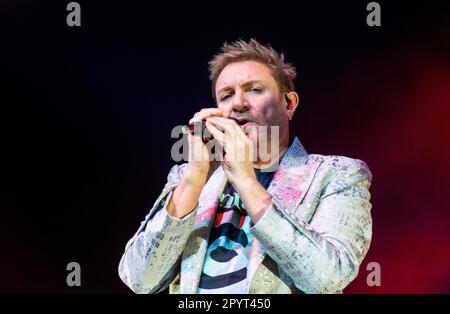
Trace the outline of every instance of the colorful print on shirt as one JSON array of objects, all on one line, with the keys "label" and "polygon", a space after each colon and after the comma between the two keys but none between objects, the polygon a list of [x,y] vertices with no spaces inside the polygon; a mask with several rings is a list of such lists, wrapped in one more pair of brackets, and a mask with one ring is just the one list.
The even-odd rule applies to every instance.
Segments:
[{"label": "colorful print on shirt", "polygon": [[[235,189],[228,183],[219,199],[219,204],[216,213],[215,221],[210,234],[208,243],[208,247],[200,280],[198,289],[198,293],[214,293],[221,294],[228,293],[243,294],[248,292],[248,286],[247,269],[252,239],[252,234],[249,232],[251,219],[247,213],[245,207]],[[260,183],[267,188],[273,176],[274,172],[260,172],[255,170]]]}]

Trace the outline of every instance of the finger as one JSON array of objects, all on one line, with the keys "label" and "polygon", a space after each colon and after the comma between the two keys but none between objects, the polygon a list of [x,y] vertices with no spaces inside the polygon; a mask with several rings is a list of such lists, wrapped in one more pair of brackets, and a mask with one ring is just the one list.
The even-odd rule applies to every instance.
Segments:
[{"label": "finger", "polygon": [[203,120],[201,116],[197,117],[199,116],[194,116],[196,117],[191,118],[188,123],[190,125],[196,122],[201,122]]},{"label": "finger", "polygon": [[209,112],[216,115],[222,115],[223,113],[223,111],[221,109],[217,108],[203,108],[205,109],[201,109],[200,112]]},{"label": "finger", "polygon": [[203,146],[203,140],[202,136],[194,134],[189,133],[188,136],[188,141],[191,143],[202,144]]},{"label": "finger", "polygon": [[237,129],[241,129],[240,128],[234,120],[229,119],[221,117],[210,117],[206,119],[209,121],[214,125],[221,128],[225,131],[229,133],[233,133],[236,132]]},{"label": "finger", "polygon": [[225,134],[223,133],[215,126],[210,122],[208,121],[206,121],[205,125],[208,130],[216,141],[223,147],[225,147]]},{"label": "finger", "polygon": [[195,113],[193,117],[189,120],[189,124],[193,124],[195,122],[200,122],[202,121],[205,114],[200,112],[196,112],[198,113]]},{"label": "finger", "polygon": [[208,108],[206,109],[202,109],[199,113],[198,111],[190,121],[189,119],[189,124],[193,124],[192,123],[201,121],[207,119],[208,117],[215,116],[223,116],[223,112],[219,109],[215,108]]}]

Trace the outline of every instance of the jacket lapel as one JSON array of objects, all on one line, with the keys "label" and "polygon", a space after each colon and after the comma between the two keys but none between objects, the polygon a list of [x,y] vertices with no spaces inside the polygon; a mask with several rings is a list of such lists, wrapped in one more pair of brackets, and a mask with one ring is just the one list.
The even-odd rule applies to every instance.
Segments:
[{"label": "jacket lapel", "polygon": [[216,209],[218,205],[220,193],[222,193],[226,183],[226,177],[221,166],[219,167],[209,179],[202,192],[199,199],[198,207],[192,232],[188,240],[182,255],[180,282],[180,294],[196,294],[200,278],[203,268],[203,264],[207,250],[207,246],[209,237],[210,230],[214,221]]},{"label": "jacket lapel", "polygon": [[305,150],[298,139],[299,138],[295,138],[293,143],[282,160],[267,190],[282,207],[285,210],[289,212],[296,209],[303,199],[310,185],[318,167],[321,163],[323,161],[309,158]]},{"label": "jacket lapel", "polygon": [[[280,209],[290,221],[289,217],[298,208],[309,188],[316,172],[322,160],[309,159],[306,151],[301,144],[297,136],[283,158],[267,190],[276,202],[281,205]],[[249,278],[251,278],[250,287],[250,291],[261,291],[262,287],[255,287],[261,284],[254,276],[258,268],[263,266],[261,264],[267,254],[256,238],[253,238],[251,253],[248,271]],[[268,273],[263,275],[263,278],[268,278],[273,274],[266,268],[262,271]]]}]

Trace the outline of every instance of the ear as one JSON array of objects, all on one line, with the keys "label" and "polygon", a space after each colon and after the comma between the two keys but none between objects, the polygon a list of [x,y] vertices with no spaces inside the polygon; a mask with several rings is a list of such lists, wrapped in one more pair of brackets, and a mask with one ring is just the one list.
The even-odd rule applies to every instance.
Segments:
[{"label": "ear", "polygon": [[297,108],[299,104],[299,95],[294,91],[292,91],[285,94],[286,102],[286,107],[285,107],[290,120],[292,120],[294,113]]}]

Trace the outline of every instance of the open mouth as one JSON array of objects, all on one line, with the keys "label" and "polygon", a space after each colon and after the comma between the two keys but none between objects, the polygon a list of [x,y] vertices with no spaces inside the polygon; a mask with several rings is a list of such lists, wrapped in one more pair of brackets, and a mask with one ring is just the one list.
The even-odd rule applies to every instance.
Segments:
[{"label": "open mouth", "polygon": [[242,127],[249,123],[253,123],[253,121],[251,119],[247,118],[231,118],[231,119],[236,121],[237,124],[241,127]]}]

